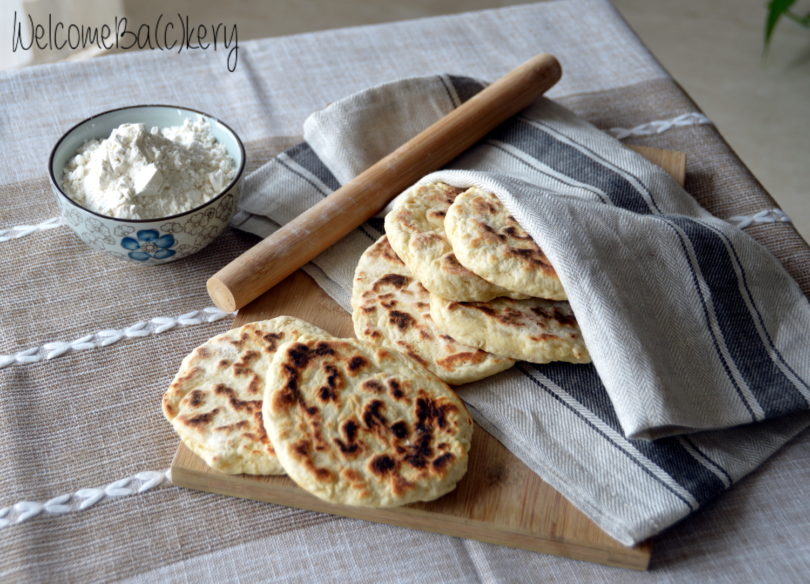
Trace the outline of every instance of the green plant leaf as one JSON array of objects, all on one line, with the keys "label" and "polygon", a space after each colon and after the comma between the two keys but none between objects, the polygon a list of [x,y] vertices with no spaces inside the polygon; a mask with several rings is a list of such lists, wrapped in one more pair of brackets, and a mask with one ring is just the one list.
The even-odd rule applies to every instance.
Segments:
[{"label": "green plant leaf", "polygon": [[768,5],[768,13],[766,21],[764,45],[765,45],[766,50],[769,45],[773,32],[778,21],[792,6],[797,0],[771,0]]}]

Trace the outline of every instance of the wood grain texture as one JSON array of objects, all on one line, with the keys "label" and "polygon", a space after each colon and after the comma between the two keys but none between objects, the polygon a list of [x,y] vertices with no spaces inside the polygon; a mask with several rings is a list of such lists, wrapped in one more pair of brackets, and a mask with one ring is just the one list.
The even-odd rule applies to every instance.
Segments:
[{"label": "wood grain texture", "polygon": [[542,54],[534,57],[487,87],[405,143],[224,267],[208,280],[207,289],[215,305],[226,311],[233,311],[244,306],[376,214],[394,197],[426,174],[441,167],[474,144],[502,122],[522,110],[559,80],[561,73],[560,65],[552,55]]},{"label": "wood grain texture", "polygon": [[[376,509],[330,504],[313,497],[298,487],[287,477],[255,477],[243,475],[227,475],[209,469],[202,460],[180,444],[171,466],[173,484],[188,488],[268,502],[439,533],[609,565],[640,570],[648,568],[651,551],[650,543],[627,547],[612,539],[484,430],[476,425],[467,474],[454,491],[435,501],[388,509]],[[301,318],[319,326],[337,336],[353,336],[351,318],[304,273],[298,271],[239,312],[234,326],[285,314]],[[636,148],[647,157],[660,164],[682,183],[685,171],[684,154],[648,148]]]}]

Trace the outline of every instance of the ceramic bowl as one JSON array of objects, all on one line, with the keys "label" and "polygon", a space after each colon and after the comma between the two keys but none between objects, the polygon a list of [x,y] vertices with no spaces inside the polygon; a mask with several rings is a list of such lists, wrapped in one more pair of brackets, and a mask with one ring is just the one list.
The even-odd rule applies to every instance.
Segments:
[{"label": "ceramic bowl", "polygon": [[[236,211],[245,164],[244,146],[232,129],[219,120],[201,112],[182,107],[162,105],[139,105],[107,111],[84,120],[66,132],[55,145],[49,158],[49,172],[52,188],[60,208],[63,220],[85,242],[94,248],[139,264],[162,264],[188,256],[200,250],[213,241],[225,228]],[[66,195],[62,188],[63,171],[66,164],[83,144],[92,139],[105,139],[118,126],[124,123],[143,123],[147,128],[179,126],[187,119],[196,120],[201,115],[210,125],[211,134],[222,144],[235,163],[237,171],[233,179],[222,192],[202,205],[181,213],[165,217],[141,220],[116,218],[100,214],[84,207]]]}]

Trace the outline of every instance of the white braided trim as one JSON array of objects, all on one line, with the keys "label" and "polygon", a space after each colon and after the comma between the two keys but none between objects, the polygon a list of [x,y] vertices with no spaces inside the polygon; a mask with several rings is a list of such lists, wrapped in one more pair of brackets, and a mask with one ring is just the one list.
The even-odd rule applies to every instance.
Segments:
[{"label": "white braided trim", "polygon": [[753,215],[747,216],[733,216],[728,218],[727,221],[741,229],[743,229],[755,224],[759,224],[779,222],[791,222],[791,219],[779,208],[768,209],[763,210]]},{"label": "white braided trim", "polygon": [[689,112],[668,120],[654,120],[628,129],[617,127],[606,130],[617,139],[621,139],[632,136],[642,136],[662,133],[674,127],[707,124],[713,123],[704,115],[697,112]]},{"label": "white braided trim", "polygon": [[33,233],[58,227],[63,224],[61,217],[53,217],[35,225],[20,225],[4,229],[0,229],[0,242],[2,242],[26,236]]},{"label": "white braided trim", "polygon": [[69,493],[52,498],[45,502],[21,501],[9,507],[0,508],[0,529],[22,523],[41,514],[52,515],[59,515],[88,509],[106,498],[118,498],[143,493],[160,486],[169,486],[171,483],[170,468],[162,471],[143,471],[129,477],[112,482],[105,486],[96,488],[83,488],[71,494]]},{"label": "white braided trim", "polygon": [[88,350],[107,346],[126,338],[144,337],[159,334],[180,326],[187,326],[214,322],[236,314],[225,312],[215,307],[208,307],[201,310],[192,311],[176,317],[155,317],[148,321],[140,321],[123,329],[106,329],[82,337],[70,342],[57,341],[45,343],[44,345],[27,349],[14,354],[0,355],[0,369],[15,364],[29,364],[52,359],[68,352]]}]

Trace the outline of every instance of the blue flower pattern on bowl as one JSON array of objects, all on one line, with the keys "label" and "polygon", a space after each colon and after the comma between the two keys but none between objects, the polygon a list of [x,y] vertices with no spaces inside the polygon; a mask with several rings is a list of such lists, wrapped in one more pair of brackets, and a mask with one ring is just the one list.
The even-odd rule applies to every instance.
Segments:
[{"label": "blue flower pattern on bowl", "polygon": [[175,246],[176,240],[172,234],[168,234],[160,235],[159,230],[149,229],[137,231],[136,235],[137,239],[130,237],[123,237],[120,245],[129,251],[128,255],[131,259],[139,261],[147,261],[151,259],[162,260],[175,255],[176,251],[169,248]]}]

